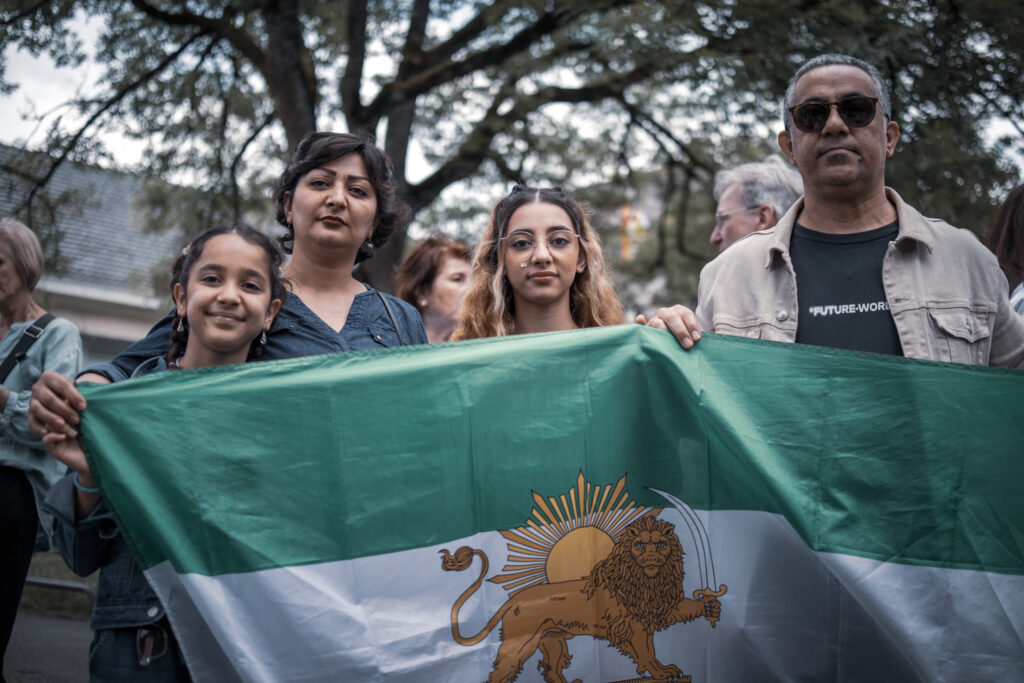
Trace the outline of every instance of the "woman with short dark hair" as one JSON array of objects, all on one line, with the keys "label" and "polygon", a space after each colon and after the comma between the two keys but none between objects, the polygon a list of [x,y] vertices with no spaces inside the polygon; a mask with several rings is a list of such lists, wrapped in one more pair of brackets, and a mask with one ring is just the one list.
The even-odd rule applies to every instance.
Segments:
[{"label": "woman with short dark hair", "polygon": [[46,370],[67,378],[78,372],[82,357],[81,340],[77,328],[69,321],[51,316],[33,300],[32,293],[42,274],[44,258],[38,239],[26,226],[12,219],[2,219],[0,223],[0,383],[0,673],[3,667],[3,658],[11,634],[33,550],[49,548],[50,517],[39,508],[51,485],[62,476],[65,467],[46,454],[39,437],[29,429],[28,416],[32,386]]},{"label": "woman with short dark hair", "polygon": [[292,255],[295,245],[295,232],[289,207],[300,181],[312,171],[346,158],[354,160],[358,156],[365,171],[365,179],[373,189],[375,213],[373,228],[365,241],[359,246],[354,263],[359,263],[370,258],[374,252],[385,244],[395,229],[404,226],[409,217],[409,208],[397,197],[397,187],[388,157],[367,138],[347,133],[316,132],[307,135],[300,142],[277,182],[272,195],[278,221],[287,231],[279,240],[285,252]]}]

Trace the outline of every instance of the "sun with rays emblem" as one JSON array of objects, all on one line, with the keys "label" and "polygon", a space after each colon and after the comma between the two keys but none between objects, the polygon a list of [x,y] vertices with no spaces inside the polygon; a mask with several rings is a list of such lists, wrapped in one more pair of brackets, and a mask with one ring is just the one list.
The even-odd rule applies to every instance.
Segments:
[{"label": "sun with rays emblem", "polygon": [[[664,665],[655,658],[653,634],[676,623],[705,618],[713,627],[720,617],[721,605],[717,598],[727,592],[724,584],[716,591],[708,587],[695,591],[692,600],[683,591],[683,550],[673,524],[658,518],[661,509],[642,506],[629,498],[625,475],[612,485],[592,485],[580,471],[575,486],[556,498],[532,492],[534,508],[522,527],[499,531],[507,541],[508,555],[502,573],[488,579],[507,590],[509,597],[476,636],[462,636],[459,627],[459,610],[479,588],[489,568],[486,552],[463,545],[453,553],[441,550],[443,571],[466,571],[478,557],[482,565],[477,579],[456,599],[451,611],[452,639],[466,647],[482,642],[500,622],[502,639],[488,683],[509,683],[517,678],[526,660],[539,650],[542,654],[539,665],[545,681],[567,682],[562,673],[571,662],[567,641],[577,635],[604,639],[635,662],[637,673],[675,681],[690,681],[676,665]],[[663,493],[677,509],[691,510],[681,501]],[[693,534],[693,522],[683,518]]]},{"label": "sun with rays emblem", "polygon": [[523,526],[499,532],[509,541],[507,562],[502,571],[507,572],[493,577],[488,581],[501,585],[512,595],[529,586],[541,583],[553,583],[586,577],[594,566],[609,555],[617,538],[628,525],[644,514],[656,514],[660,510],[637,505],[625,490],[626,475],[613,485],[591,485],[580,471],[575,486],[559,496],[545,498],[536,492],[532,492],[535,507]]}]

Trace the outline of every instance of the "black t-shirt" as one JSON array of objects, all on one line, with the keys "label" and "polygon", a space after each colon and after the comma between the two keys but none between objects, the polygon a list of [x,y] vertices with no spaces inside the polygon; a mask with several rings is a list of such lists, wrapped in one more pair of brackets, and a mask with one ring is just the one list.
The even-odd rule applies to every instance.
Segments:
[{"label": "black t-shirt", "polygon": [[838,235],[823,233],[795,225],[791,240],[790,253],[796,275],[799,310],[796,343],[896,355],[902,355],[902,348],[885,293],[882,280],[882,263],[889,244],[898,234],[898,220],[883,227],[859,233]]}]

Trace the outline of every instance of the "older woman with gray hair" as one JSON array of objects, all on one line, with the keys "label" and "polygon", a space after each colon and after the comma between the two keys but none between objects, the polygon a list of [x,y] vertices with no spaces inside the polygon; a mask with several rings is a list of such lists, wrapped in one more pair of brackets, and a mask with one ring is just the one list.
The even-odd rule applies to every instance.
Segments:
[{"label": "older woman with gray hair", "polygon": [[33,300],[32,293],[42,274],[44,259],[38,239],[26,226],[12,219],[1,219],[0,224],[0,670],[13,627],[33,550],[49,548],[49,517],[44,518],[39,506],[53,482],[64,473],[65,467],[43,449],[40,437],[31,431],[28,424],[28,413],[32,386],[45,370],[72,377],[79,369],[82,358],[82,346],[78,330],[71,322],[51,315]]}]

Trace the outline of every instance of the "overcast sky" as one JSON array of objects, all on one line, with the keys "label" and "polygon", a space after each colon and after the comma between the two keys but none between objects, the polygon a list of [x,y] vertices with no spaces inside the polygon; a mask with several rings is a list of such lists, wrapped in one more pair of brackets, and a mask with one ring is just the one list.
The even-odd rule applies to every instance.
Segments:
[{"label": "overcast sky", "polygon": [[[96,83],[103,73],[100,66],[88,61],[82,67],[57,69],[47,55],[36,58],[26,52],[7,46],[5,50],[6,80],[21,85],[11,96],[0,96],[0,142],[37,149],[44,143],[47,128],[57,116],[72,117],[70,121],[83,122],[69,109],[60,109],[61,105],[76,94],[96,93]],[[104,139],[119,164],[135,164],[140,158],[145,143],[109,134]],[[86,52],[90,55],[100,26],[100,20],[83,21],[76,22],[76,29],[82,39]],[[43,126],[33,119],[44,113],[47,117]]]}]

